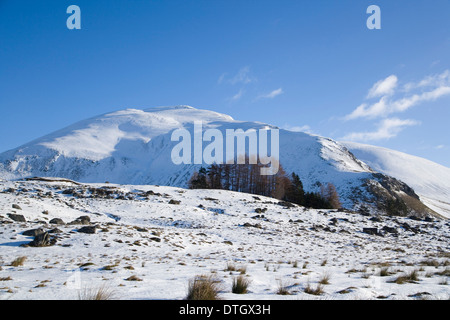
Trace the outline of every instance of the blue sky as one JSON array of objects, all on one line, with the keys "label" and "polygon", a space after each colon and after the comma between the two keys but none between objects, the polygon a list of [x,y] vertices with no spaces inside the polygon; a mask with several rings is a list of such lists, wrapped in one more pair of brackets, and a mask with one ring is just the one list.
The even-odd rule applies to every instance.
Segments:
[{"label": "blue sky", "polygon": [[[386,147],[424,157],[450,167],[449,109],[450,101],[450,1],[326,0],[257,0],[182,0],[147,1],[143,0],[88,1],[82,0],[34,1],[0,0],[0,151],[5,151],[80,120],[120,109],[184,104],[225,113],[239,120],[260,121],[295,130],[301,130],[337,139],[352,140]],[[73,3],[81,8],[81,30],[68,30],[66,8]],[[366,25],[368,5],[377,4],[381,10],[381,30],[369,30]]]}]

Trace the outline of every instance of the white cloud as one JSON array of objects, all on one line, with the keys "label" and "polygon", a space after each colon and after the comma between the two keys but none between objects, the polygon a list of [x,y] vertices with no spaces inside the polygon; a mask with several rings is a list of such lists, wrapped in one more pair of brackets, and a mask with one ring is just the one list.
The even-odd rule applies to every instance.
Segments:
[{"label": "white cloud", "polygon": [[285,124],[282,128],[289,131],[298,132],[302,132],[311,133],[312,131],[310,126],[309,125],[297,126],[293,126]]},{"label": "white cloud", "polygon": [[393,94],[395,89],[397,86],[398,79],[396,75],[393,75],[389,76],[385,79],[381,80],[374,84],[372,88],[369,91],[367,98],[371,98]]},{"label": "white cloud", "polygon": [[235,76],[228,81],[233,85],[240,83],[247,84],[252,82],[256,80],[250,76],[250,69],[248,66],[244,66],[246,67],[241,68]]},{"label": "white cloud", "polygon": [[411,91],[412,90],[427,87],[439,87],[446,86],[450,85],[450,72],[449,70],[445,70],[445,71],[440,74],[439,74],[428,76],[421,80],[417,82],[411,82],[407,83],[403,86],[403,90],[407,92]]},{"label": "white cloud", "polygon": [[346,120],[351,120],[359,118],[375,118],[383,115],[388,113],[388,109],[389,107],[387,103],[387,99],[386,97],[382,97],[379,101],[370,105],[366,103],[364,103],[359,106],[351,113],[346,116],[345,117]]},{"label": "white cloud", "polygon": [[218,84],[221,84],[224,80],[225,77],[227,73],[222,73],[219,77],[217,81]]},{"label": "white cloud", "polygon": [[347,135],[341,138],[341,140],[355,141],[359,141],[364,142],[371,141],[388,139],[392,138],[396,136],[403,130],[407,127],[416,125],[420,124],[418,121],[407,119],[404,120],[396,118],[388,118],[381,121],[378,125],[377,130],[369,132],[354,132]]},{"label": "white cloud", "polygon": [[[369,92],[368,97],[374,97],[384,93],[378,101],[374,103],[365,102],[361,104],[350,113],[343,118],[346,120],[352,120],[360,118],[367,118],[371,119],[379,117],[384,117],[394,113],[398,113],[403,112],[416,105],[424,102],[437,100],[437,99],[446,95],[450,95],[450,72],[447,70],[441,74],[427,77],[416,83],[410,82],[403,86],[403,93],[410,94],[394,99],[391,96],[397,83],[397,77],[391,76],[383,80],[376,83]],[[391,77],[396,77],[388,80]],[[415,93],[410,91],[416,91]]]},{"label": "white cloud", "polygon": [[237,93],[233,96],[232,96],[230,100],[235,101],[239,100],[242,96],[244,94],[244,90],[242,89],[240,89],[238,93]]},{"label": "white cloud", "polygon": [[280,95],[284,93],[282,89],[283,88],[279,88],[279,89],[274,90],[267,94],[262,94],[264,95],[259,96],[259,98],[272,99],[279,95]]}]

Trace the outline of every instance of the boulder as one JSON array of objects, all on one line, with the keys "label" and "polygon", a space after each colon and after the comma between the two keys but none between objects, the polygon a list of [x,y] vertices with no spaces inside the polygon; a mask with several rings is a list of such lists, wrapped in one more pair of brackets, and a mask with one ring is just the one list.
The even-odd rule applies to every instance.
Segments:
[{"label": "boulder", "polygon": [[31,236],[35,237],[43,233],[45,233],[45,230],[41,228],[36,228],[38,229],[33,229],[24,231],[22,234],[26,236]]},{"label": "boulder", "polygon": [[52,238],[49,233],[45,232],[36,236],[35,236],[34,240],[27,244],[29,245],[26,246],[35,247],[44,247],[53,245],[56,243],[56,239]]},{"label": "boulder", "polygon": [[19,210],[23,210],[22,209],[19,205],[15,204],[14,205],[13,203],[12,208]]},{"label": "boulder", "polygon": [[398,230],[396,228],[392,227],[385,226],[381,229],[385,232],[394,234],[398,234]]},{"label": "boulder", "polygon": [[367,234],[374,235],[381,235],[378,233],[378,229],[376,228],[363,228],[363,232]]},{"label": "boulder", "polygon": [[26,222],[26,220],[24,216],[19,214],[16,214],[8,213],[8,217],[14,221],[19,222]]},{"label": "boulder", "polygon": [[81,216],[79,217],[73,221],[68,224],[72,225],[89,225],[90,223],[90,218],[87,216]]},{"label": "boulder", "polygon": [[64,225],[65,223],[62,219],[58,218],[54,218],[50,220],[49,223],[52,224],[60,225]]},{"label": "boulder", "polygon": [[96,233],[96,230],[97,226],[85,226],[81,228],[76,231],[83,233],[92,234]]}]

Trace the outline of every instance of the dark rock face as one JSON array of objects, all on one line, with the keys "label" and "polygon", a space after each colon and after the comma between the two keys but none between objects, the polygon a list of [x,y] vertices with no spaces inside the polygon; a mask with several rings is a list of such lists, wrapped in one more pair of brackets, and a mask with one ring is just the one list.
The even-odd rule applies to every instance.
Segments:
[{"label": "dark rock face", "polygon": [[26,246],[35,247],[44,247],[53,245],[56,243],[56,239],[50,236],[50,234],[46,232],[43,233],[36,236],[35,236],[34,240],[27,244],[29,245]]},{"label": "dark rock face", "polygon": [[98,227],[94,226],[85,226],[81,228],[76,231],[83,233],[92,234],[96,233],[96,228]]},{"label": "dark rock face", "polygon": [[377,228],[363,228],[363,232],[367,234],[374,235],[380,235]]},{"label": "dark rock face", "polygon": [[392,227],[385,226],[381,229],[385,232],[393,234],[398,234],[398,230],[396,228]]},{"label": "dark rock face", "polygon": [[50,220],[49,223],[52,224],[60,225],[64,225],[65,223],[62,219],[58,218],[54,218]]},{"label": "dark rock face", "polygon": [[90,223],[90,218],[87,216],[80,216],[75,220],[69,223],[71,225],[89,225]]},{"label": "dark rock face", "polygon": [[19,214],[14,214],[10,213],[9,212],[8,217],[14,221],[19,222],[26,222],[26,220],[24,216]]},{"label": "dark rock face", "polygon": [[45,232],[44,229],[40,228],[36,229],[33,229],[24,231],[22,234],[26,236],[31,236],[35,237],[39,235],[44,233]]}]

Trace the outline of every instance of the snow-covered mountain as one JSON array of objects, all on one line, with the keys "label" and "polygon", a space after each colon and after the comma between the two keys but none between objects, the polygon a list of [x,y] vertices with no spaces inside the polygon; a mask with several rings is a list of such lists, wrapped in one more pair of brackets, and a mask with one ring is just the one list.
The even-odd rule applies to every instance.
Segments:
[{"label": "snow-covered mountain", "polygon": [[[48,177],[61,177],[88,183],[102,183],[106,181],[121,184],[148,185],[160,185],[185,187],[192,173],[201,166],[197,164],[179,165],[173,163],[171,156],[172,149],[178,142],[171,141],[172,132],[179,128],[185,128],[194,135],[194,121],[202,121],[203,130],[214,128],[224,132],[228,129],[256,130],[275,127],[263,123],[238,121],[229,116],[211,111],[197,109],[187,106],[153,108],[144,110],[130,109],[105,114],[82,121],[17,148],[0,154],[0,178],[11,180],[35,176]],[[300,177],[307,191],[317,191],[320,185],[330,182],[337,187],[343,206],[350,209],[358,209],[362,204],[366,207],[376,206],[392,196],[401,197],[417,214],[435,213],[420,202],[413,189],[401,181],[384,174],[356,157],[342,144],[331,139],[299,132],[293,132],[280,129],[279,134],[280,162],[287,173],[296,172]],[[437,213],[441,213],[439,207],[433,206]]]},{"label": "snow-covered mountain", "polygon": [[385,148],[357,143],[351,142],[342,142],[357,158],[368,164],[372,168],[377,171],[396,178],[404,182],[414,189],[419,196],[422,202],[435,211],[450,219],[450,169],[446,167],[426,159]]}]

